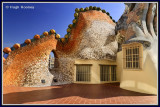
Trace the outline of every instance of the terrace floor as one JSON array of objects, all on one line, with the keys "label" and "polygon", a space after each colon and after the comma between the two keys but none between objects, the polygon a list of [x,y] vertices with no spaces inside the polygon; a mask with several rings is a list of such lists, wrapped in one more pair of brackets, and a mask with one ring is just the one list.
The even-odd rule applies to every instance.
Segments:
[{"label": "terrace floor", "polygon": [[3,104],[157,104],[157,97],[156,95],[152,95],[144,94],[126,90],[119,88],[119,84],[115,83],[111,84],[71,84],[58,86],[42,87],[3,87]]}]

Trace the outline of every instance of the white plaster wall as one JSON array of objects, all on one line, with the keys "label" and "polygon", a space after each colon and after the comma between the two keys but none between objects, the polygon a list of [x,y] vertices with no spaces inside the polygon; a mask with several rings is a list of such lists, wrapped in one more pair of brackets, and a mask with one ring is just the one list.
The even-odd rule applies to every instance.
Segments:
[{"label": "white plaster wall", "polygon": [[151,53],[150,55],[148,49],[144,49],[143,54],[143,60],[142,69],[140,70],[131,70],[123,69],[121,65],[121,67],[119,66],[123,63],[122,60],[122,52],[119,52],[117,55],[118,59],[117,60],[118,70],[122,70],[121,75],[120,86],[121,88],[129,90],[143,93],[152,94],[157,94],[157,69],[155,65],[155,61],[153,61],[153,56],[151,56]]}]

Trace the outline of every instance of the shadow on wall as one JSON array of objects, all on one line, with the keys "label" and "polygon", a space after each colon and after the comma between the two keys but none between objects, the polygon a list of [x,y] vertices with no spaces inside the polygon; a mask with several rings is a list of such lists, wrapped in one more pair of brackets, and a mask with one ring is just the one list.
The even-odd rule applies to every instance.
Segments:
[{"label": "shadow on wall", "polygon": [[54,68],[58,68],[59,66],[59,59],[58,61],[59,58],[57,53],[56,50],[52,50],[52,51],[54,55],[55,60],[54,61]]},{"label": "shadow on wall", "polygon": [[157,94],[157,71],[153,61],[152,60],[151,56],[146,52],[144,53],[147,54],[143,56],[145,56],[143,67],[143,70],[141,71],[126,71],[122,73],[123,77],[122,77],[123,79],[121,83],[121,88],[134,91],[144,93],[148,93]]},{"label": "shadow on wall", "polygon": [[[143,64],[144,68],[144,72],[148,73],[148,78],[147,79],[148,81],[147,82],[145,81],[141,81],[144,82],[144,85],[145,86],[141,85],[142,87],[146,87],[146,88],[145,92],[146,90],[147,92],[149,87],[147,89],[147,85],[148,87],[149,85],[151,89],[149,90],[151,90],[155,93],[157,93],[157,71],[154,61],[152,60],[152,56],[147,53],[144,65]],[[140,86],[140,82],[139,85]],[[145,83],[146,82],[146,85]]]},{"label": "shadow on wall", "polygon": [[139,81],[133,80],[129,79],[131,80],[127,80],[123,81],[123,84],[125,84],[125,86],[121,87],[123,89],[130,90],[142,93],[152,93],[153,95],[153,92],[156,96],[157,90],[157,89],[154,85],[150,84],[147,83],[143,81]]},{"label": "shadow on wall", "polygon": [[60,86],[52,87],[49,89],[44,89],[31,91],[21,92],[17,92],[5,94],[3,94],[3,103],[6,104],[20,104],[29,102],[42,101],[51,100],[59,98],[63,98],[73,96],[77,96],[90,99],[100,99],[113,97],[124,96],[151,96],[148,94],[144,94],[136,92],[126,90],[119,88],[119,84],[93,84],[71,84],[69,85],[64,85]]}]

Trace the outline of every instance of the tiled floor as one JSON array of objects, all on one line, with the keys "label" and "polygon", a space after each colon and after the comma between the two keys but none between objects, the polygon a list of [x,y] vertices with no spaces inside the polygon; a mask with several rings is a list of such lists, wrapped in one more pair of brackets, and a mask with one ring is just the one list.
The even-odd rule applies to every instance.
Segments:
[{"label": "tiled floor", "polygon": [[157,104],[157,96],[153,95],[149,95],[135,92],[129,91],[122,89],[119,88],[119,84],[99,84],[95,85],[87,84],[70,84],[68,85],[57,86],[45,87],[3,87],[3,104]]}]

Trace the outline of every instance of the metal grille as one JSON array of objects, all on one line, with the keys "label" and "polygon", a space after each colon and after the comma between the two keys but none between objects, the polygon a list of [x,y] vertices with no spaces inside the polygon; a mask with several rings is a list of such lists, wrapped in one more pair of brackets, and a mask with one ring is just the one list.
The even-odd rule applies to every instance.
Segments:
[{"label": "metal grille", "polygon": [[109,66],[111,65],[101,65],[100,68],[100,80],[103,81],[116,81],[116,66],[114,65]]},{"label": "metal grille", "polygon": [[110,77],[109,66],[101,65],[100,70],[100,77],[101,81],[110,81]]},{"label": "metal grille", "polygon": [[139,46],[136,47],[132,47],[124,49],[127,51],[125,51],[126,53],[125,52],[126,58],[125,56],[126,68],[129,69],[139,69],[140,67],[139,58],[140,60],[139,51]]},{"label": "metal grille", "polygon": [[134,43],[124,44],[122,45],[123,57],[123,68],[126,69],[142,69],[142,65],[143,51],[143,46],[142,44],[137,42],[132,42]]},{"label": "metal grille", "polygon": [[112,81],[116,81],[116,66],[112,65],[114,66],[111,66],[111,77]]},{"label": "metal grille", "polygon": [[90,78],[90,65],[76,65],[76,81],[90,82],[88,81],[92,80]]}]

